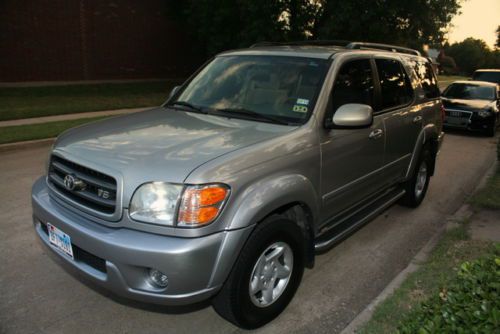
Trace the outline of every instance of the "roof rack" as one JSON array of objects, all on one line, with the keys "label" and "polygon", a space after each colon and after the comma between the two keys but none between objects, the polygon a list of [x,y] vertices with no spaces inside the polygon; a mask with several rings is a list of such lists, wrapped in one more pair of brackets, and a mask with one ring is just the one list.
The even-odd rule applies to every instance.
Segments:
[{"label": "roof rack", "polygon": [[409,54],[419,56],[421,55],[419,51],[412,49],[393,45],[376,43],[356,42],[350,42],[346,47],[346,48],[351,49],[370,49],[383,50],[392,52],[396,52]]},{"label": "roof rack", "polygon": [[270,46],[305,46],[309,45],[314,46],[336,46],[345,48],[350,49],[362,49],[379,50],[391,52],[396,52],[420,56],[421,55],[419,51],[412,49],[393,45],[376,43],[360,42],[355,42],[343,40],[308,40],[304,41],[280,42],[262,42],[256,43],[250,46],[250,48]]},{"label": "roof rack", "polygon": [[270,46],[299,46],[303,45],[305,46],[309,45],[324,46],[334,46],[345,47],[352,42],[345,40],[306,40],[304,41],[279,42],[269,42],[265,41],[256,43],[250,46],[250,48]]}]

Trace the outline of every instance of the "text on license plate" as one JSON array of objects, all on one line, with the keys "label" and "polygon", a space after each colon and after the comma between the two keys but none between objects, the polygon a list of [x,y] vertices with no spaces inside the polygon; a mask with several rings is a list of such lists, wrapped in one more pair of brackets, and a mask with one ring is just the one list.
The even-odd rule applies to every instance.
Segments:
[{"label": "text on license plate", "polygon": [[47,222],[49,238],[50,243],[63,252],[72,258],[73,258],[73,253],[70,236],[65,233],[56,227]]}]

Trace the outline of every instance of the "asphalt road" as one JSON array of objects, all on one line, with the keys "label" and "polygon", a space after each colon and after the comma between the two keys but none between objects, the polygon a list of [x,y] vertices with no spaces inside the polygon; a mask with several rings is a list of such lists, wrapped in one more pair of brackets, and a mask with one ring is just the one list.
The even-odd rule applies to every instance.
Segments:
[{"label": "asphalt road", "polygon": [[[241,331],[222,319],[209,306],[188,312],[138,304],[110,298],[83,284],[54,263],[36,239],[31,221],[30,188],[35,179],[43,173],[48,147],[0,153],[0,333],[222,333],[235,333]],[[260,333],[336,333],[343,329],[410,261],[445,221],[447,216],[458,208],[495,160],[494,139],[464,134],[448,134],[439,158],[437,172],[431,183],[428,195],[421,207],[415,210],[394,206],[329,252],[317,257],[316,268],[307,271],[296,296],[285,312],[276,321],[255,332]]]}]

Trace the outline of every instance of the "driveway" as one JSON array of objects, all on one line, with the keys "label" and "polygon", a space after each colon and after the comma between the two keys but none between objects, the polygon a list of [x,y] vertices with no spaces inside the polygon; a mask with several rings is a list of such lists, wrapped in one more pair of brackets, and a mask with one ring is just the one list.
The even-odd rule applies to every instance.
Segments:
[{"label": "driveway", "polygon": [[[35,179],[43,174],[49,146],[40,148],[0,153],[0,333],[231,333],[241,331],[222,319],[209,307],[202,307],[188,312],[138,304],[110,298],[85,285],[54,263],[36,239],[31,221],[30,188]],[[343,329],[410,261],[419,250],[444,223],[447,216],[458,208],[495,160],[495,139],[463,134],[448,134],[439,158],[437,172],[431,183],[428,195],[421,207],[415,210],[394,206],[329,252],[317,257],[316,266],[313,270],[307,270],[297,295],[284,313],[272,323],[261,329],[256,333],[336,333]]]}]

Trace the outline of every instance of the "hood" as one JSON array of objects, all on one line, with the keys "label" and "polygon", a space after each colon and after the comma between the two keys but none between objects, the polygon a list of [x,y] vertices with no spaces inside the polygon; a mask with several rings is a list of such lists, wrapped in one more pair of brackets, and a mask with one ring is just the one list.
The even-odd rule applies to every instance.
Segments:
[{"label": "hood", "polygon": [[493,101],[483,100],[475,100],[455,99],[451,99],[442,97],[443,107],[447,108],[470,111],[478,111],[487,109],[492,106]]},{"label": "hood", "polygon": [[55,144],[54,151],[89,167],[94,166],[113,171],[114,176],[121,176],[125,185],[134,187],[145,182],[160,181],[182,183],[193,169],[222,155],[256,143],[267,140],[293,130],[294,127],[237,119],[232,119],[163,108],[151,110],[105,120],[85,125],[68,131],[59,137]]}]

